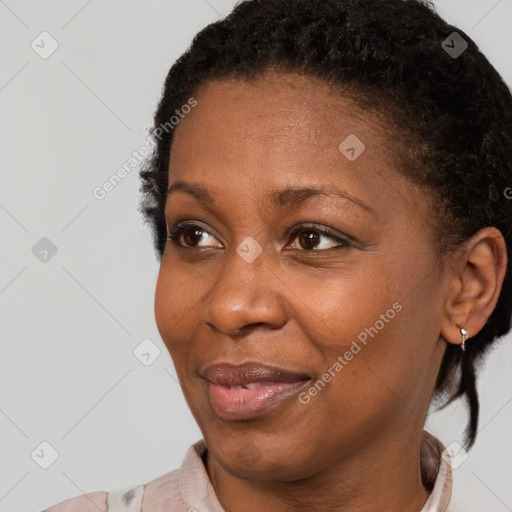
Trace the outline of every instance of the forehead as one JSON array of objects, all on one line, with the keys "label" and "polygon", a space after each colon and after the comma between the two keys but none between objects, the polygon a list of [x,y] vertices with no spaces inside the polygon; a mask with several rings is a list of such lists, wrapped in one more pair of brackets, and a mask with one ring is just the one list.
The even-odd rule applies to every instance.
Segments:
[{"label": "forehead", "polygon": [[[381,152],[389,148],[389,126],[379,111],[358,107],[356,90],[335,88],[321,80],[306,76],[290,73],[282,74],[268,71],[251,80],[227,79],[205,83],[195,94],[198,104],[192,113],[183,119],[175,131],[174,143],[191,132],[203,132],[202,137],[223,144],[234,139],[252,139],[255,147],[261,147],[272,140],[278,142],[280,138],[286,138],[286,143],[281,144],[280,150],[293,149],[296,157],[310,154],[318,145],[333,146],[345,134],[354,132],[367,141],[382,145]],[[300,145],[300,150],[296,151],[295,145]],[[196,143],[200,144],[204,141],[198,139]]]},{"label": "forehead", "polygon": [[363,197],[368,201],[387,210],[412,206],[414,211],[418,212],[417,200],[410,200],[416,187],[396,171],[396,163],[401,143],[382,113],[360,107],[353,97],[357,92],[351,91],[346,94],[320,80],[294,74],[267,73],[255,79],[243,81],[233,79],[211,82],[204,85],[193,95],[198,105],[181,120],[175,130],[169,165],[169,184],[184,179],[205,184],[220,195],[255,196],[288,185],[328,185],[341,186],[351,194]]}]

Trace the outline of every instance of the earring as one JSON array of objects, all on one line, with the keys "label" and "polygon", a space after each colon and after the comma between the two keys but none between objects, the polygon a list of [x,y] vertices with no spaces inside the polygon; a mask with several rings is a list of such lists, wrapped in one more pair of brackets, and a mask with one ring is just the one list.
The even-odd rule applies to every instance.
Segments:
[{"label": "earring", "polygon": [[468,331],[459,324],[456,325],[459,327],[462,338],[461,347],[462,351],[465,351],[465,343],[467,339],[467,337]]}]

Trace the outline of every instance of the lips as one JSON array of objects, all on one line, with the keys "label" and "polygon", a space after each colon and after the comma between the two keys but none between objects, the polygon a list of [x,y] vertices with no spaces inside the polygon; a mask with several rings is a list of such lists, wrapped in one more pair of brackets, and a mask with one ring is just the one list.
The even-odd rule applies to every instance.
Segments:
[{"label": "lips", "polygon": [[268,385],[268,383],[292,383],[311,378],[308,375],[268,365],[257,363],[248,362],[240,365],[235,365],[228,363],[222,363],[208,366],[203,373],[204,377],[212,383],[232,387],[244,387],[251,389]]},{"label": "lips", "polygon": [[208,381],[208,395],[209,403],[214,413],[223,420],[245,420],[264,415],[277,407],[286,403],[288,398],[298,392],[310,379],[309,375],[264,364],[248,362],[240,365],[235,365],[228,363],[215,364],[207,367],[203,373],[203,377]]}]

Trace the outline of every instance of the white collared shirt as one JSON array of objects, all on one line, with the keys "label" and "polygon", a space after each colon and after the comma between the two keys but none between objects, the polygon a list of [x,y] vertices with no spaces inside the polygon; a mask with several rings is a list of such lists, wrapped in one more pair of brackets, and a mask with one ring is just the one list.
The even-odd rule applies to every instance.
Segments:
[{"label": "white collared shirt", "polygon": [[[44,512],[199,512],[225,512],[217,498],[202,459],[207,447],[203,439],[189,447],[181,467],[161,476],[147,484],[116,492],[96,492],[70,499],[45,510]],[[450,512],[448,508],[452,487],[452,477],[449,456],[445,455],[437,459],[439,462],[437,475],[430,496],[420,512]],[[438,455],[444,451],[442,443],[434,437],[425,433]]]}]

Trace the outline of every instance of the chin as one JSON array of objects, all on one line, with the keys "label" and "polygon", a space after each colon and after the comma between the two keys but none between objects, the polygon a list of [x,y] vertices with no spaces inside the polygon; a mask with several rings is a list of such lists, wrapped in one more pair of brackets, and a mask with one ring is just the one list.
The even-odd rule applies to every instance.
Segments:
[{"label": "chin", "polygon": [[[225,471],[238,478],[246,480],[277,481],[290,481],[299,480],[311,476],[314,453],[313,447],[305,451],[304,440],[307,436],[298,435],[287,438],[285,443],[282,439],[269,440],[267,435],[263,433],[249,432],[245,435],[231,435],[227,444],[224,431],[218,430],[220,437],[213,435],[205,435],[205,440],[210,453]],[[297,449],[302,446],[302,450]]]}]

